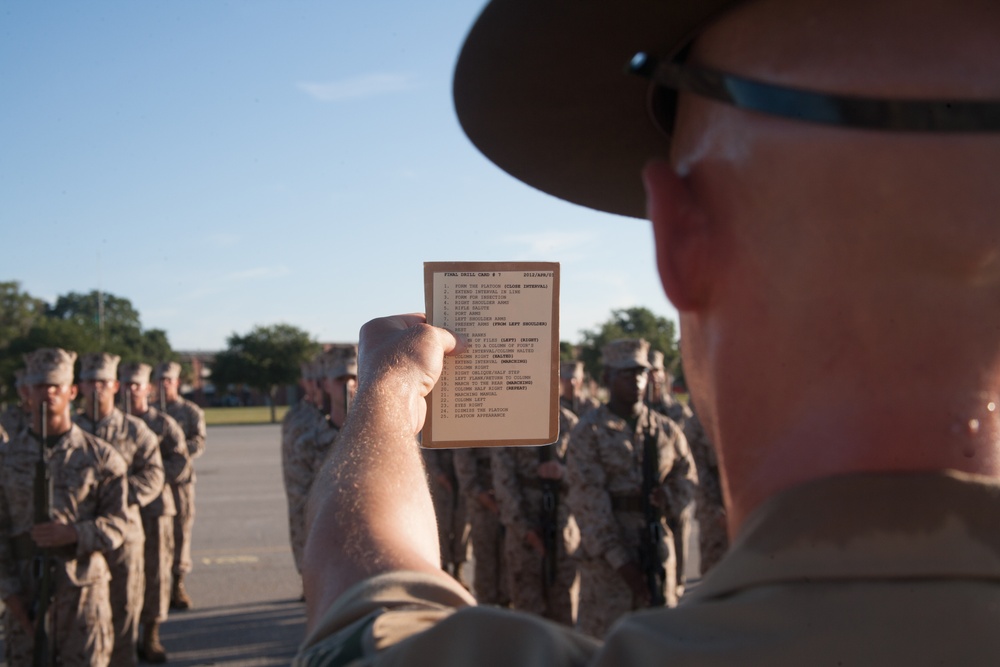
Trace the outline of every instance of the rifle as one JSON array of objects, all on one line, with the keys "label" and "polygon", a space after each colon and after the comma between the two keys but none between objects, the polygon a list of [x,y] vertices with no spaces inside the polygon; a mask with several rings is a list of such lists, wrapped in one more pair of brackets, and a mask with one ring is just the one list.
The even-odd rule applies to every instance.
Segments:
[{"label": "rifle", "polygon": [[644,524],[639,535],[639,547],[640,567],[645,576],[650,595],[651,606],[665,606],[664,588],[667,573],[662,561],[664,532],[660,519],[660,513],[651,501],[650,495],[659,482],[659,455],[656,436],[653,432],[653,423],[652,410],[647,407],[647,426],[644,438],[644,446],[642,466],[643,480],[641,498],[644,517]]},{"label": "rifle", "polygon": [[[54,574],[55,560],[48,548],[37,548],[33,563],[33,575],[36,585],[36,591],[32,616],[35,622],[33,653],[33,667],[41,667],[56,664],[50,648],[48,609],[54,596]],[[45,452],[47,437],[47,407],[44,400],[41,404],[40,451],[39,458],[36,462],[33,491],[34,495],[34,518],[35,524],[45,523],[51,521],[51,510],[53,503],[53,481],[45,459]]]},{"label": "rifle", "polygon": [[[542,563],[542,578],[543,586],[546,591],[555,581],[557,570],[558,542],[558,480],[542,478],[541,482],[542,492],[542,504],[540,516],[540,521],[543,543],[545,551]],[[555,444],[543,446],[539,450],[539,462],[543,463],[552,460]]]}]

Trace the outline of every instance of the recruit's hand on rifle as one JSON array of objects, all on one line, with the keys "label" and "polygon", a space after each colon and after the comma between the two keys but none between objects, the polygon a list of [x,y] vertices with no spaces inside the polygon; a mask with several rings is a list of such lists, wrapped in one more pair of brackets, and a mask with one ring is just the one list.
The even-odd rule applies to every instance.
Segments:
[{"label": "recruit's hand on rifle", "polygon": [[492,514],[499,515],[499,507],[492,491],[484,491],[479,493],[476,497],[478,503]]},{"label": "recruit's hand on rifle", "polygon": [[539,477],[543,479],[557,480],[561,480],[565,472],[565,467],[559,462],[555,460],[550,460],[539,464],[537,470]]},{"label": "recruit's hand on rifle", "polygon": [[669,497],[663,486],[658,486],[653,488],[649,495],[649,501],[652,506],[662,511],[666,511],[670,509]]},{"label": "recruit's hand on rifle", "polygon": [[449,493],[452,493],[454,490],[453,486],[446,473],[437,473],[434,477],[435,482],[442,487]]},{"label": "recruit's hand on rifle", "polygon": [[3,599],[3,604],[16,622],[21,626],[24,631],[30,635],[35,631],[26,605],[19,595],[14,594]]},{"label": "recruit's hand on rifle", "polygon": [[544,541],[540,533],[537,529],[528,529],[524,537],[524,542],[540,556],[544,557],[546,552]]},{"label": "recruit's hand on rifle", "polygon": [[30,534],[33,540],[39,547],[46,548],[60,547],[75,544],[78,540],[78,536],[77,531],[74,525],[65,523],[58,521],[51,521],[49,522],[37,524],[32,527]]}]

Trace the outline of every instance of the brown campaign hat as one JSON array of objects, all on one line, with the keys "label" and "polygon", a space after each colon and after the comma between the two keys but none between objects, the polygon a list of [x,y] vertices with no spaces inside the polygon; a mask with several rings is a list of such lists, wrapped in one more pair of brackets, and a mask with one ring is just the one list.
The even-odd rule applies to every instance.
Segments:
[{"label": "brown campaign hat", "polygon": [[25,384],[32,385],[48,384],[55,385],[73,384],[73,366],[77,357],[77,353],[59,348],[41,348],[24,356],[26,368]]},{"label": "brown campaign hat", "polygon": [[625,71],[631,59],[638,51],[667,58],[721,13],[744,0],[493,0],[483,11],[467,37],[454,72],[453,89],[456,112],[465,133],[482,153],[510,175],[544,192],[587,207],[633,217],[645,217],[645,197],[639,171],[650,157],[669,155],[669,138],[656,128],[648,115],[648,81]]},{"label": "brown campaign hat", "polygon": [[93,381],[97,380],[106,381],[112,381],[117,379],[117,373],[120,357],[117,355],[96,352],[83,354],[80,359],[81,365],[80,379]]}]

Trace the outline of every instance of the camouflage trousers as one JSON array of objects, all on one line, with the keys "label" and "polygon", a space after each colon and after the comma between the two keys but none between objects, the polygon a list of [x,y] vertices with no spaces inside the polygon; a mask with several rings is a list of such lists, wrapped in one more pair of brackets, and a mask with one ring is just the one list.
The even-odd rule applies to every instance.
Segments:
[{"label": "camouflage trousers", "polygon": [[[49,609],[50,629],[50,655],[57,657],[56,663],[64,667],[104,667],[109,665],[113,644],[112,616],[107,582],[100,582],[87,586],[75,587],[64,578],[57,585],[57,591]],[[32,666],[34,637],[14,620],[8,611],[4,616],[4,637],[6,664],[10,667],[28,667]],[[30,589],[24,597],[29,608],[33,593]]]},{"label": "camouflage trousers", "polygon": [[[582,632],[596,638],[603,638],[614,623],[622,616],[634,610],[643,608],[643,603],[633,595],[632,591],[622,576],[603,559],[587,560],[579,562],[580,580],[580,592],[576,628]],[[677,600],[675,585],[675,562],[671,554],[670,560],[665,564],[666,576],[664,595],[668,607],[676,606]]]},{"label": "camouflage trousers", "polygon": [[699,529],[700,571],[702,577],[719,561],[729,548],[729,542],[727,532],[725,512],[717,509],[714,511],[710,510],[699,513]]},{"label": "camouflage trousers", "polygon": [[139,618],[143,607],[145,583],[144,560],[144,540],[138,532],[135,538],[130,537],[117,549],[106,555],[111,575],[111,579],[109,591],[113,622],[114,642],[110,665],[114,667],[135,667],[137,663],[137,647]]},{"label": "camouflage trousers", "polygon": [[432,484],[430,488],[438,526],[439,545],[443,569],[458,578],[460,573],[460,567],[466,560],[469,541],[469,527],[466,517],[464,498],[444,489],[440,485]]},{"label": "camouflage trousers", "polygon": [[557,541],[558,551],[556,556],[554,577],[549,582],[543,557],[525,542],[522,536],[509,528],[505,534],[505,562],[508,586],[512,607],[519,610],[530,612],[572,627],[575,613],[573,594],[573,588],[577,575],[576,562],[566,553],[562,536]]},{"label": "camouflage trousers", "polygon": [[173,541],[173,516],[143,516],[143,526],[145,537],[144,562],[145,578],[145,589],[143,605],[140,620],[144,624],[166,621],[168,615],[171,587],[171,569],[174,551]]},{"label": "camouflage trousers", "polygon": [[469,502],[473,509],[469,512],[470,530],[470,539],[474,561],[473,590],[477,601],[481,604],[506,606],[509,601],[504,572],[503,555],[503,527],[499,520],[499,517],[475,502]]},{"label": "camouflage trousers", "polygon": [[172,572],[175,576],[185,574],[191,571],[192,567],[191,552],[191,540],[193,525],[195,517],[195,482],[171,486],[174,496],[177,514],[174,518],[174,551],[172,567]]}]

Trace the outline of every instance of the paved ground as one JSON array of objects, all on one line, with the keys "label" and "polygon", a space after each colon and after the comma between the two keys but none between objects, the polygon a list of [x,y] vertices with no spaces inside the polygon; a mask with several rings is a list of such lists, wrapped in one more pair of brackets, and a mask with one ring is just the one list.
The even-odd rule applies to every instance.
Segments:
[{"label": "paved ground", "polygon": [[[185,582],[196,608],[185,612],[173,612],[160,633],[169,654],[169,664],[178,667],[209,666],[272,666],[289,664],[304,633],[304,606],[299,600],[302,591],[288,544],[286,505],[280,467],[280,430],[277,425],[209,427],[206,454],[196,461],[197,480],[196,517],[192,554],[195,567]],[[689,576],[698,572],[698,555],[696,546],[687,563]]]}]

